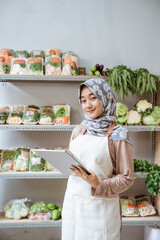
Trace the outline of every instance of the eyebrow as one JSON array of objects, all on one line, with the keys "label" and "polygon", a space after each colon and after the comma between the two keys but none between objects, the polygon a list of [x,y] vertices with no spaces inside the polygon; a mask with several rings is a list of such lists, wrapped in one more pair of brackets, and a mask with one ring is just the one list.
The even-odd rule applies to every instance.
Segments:
[{"label": "eyebrow", "polygon": [[[94,94],[94,93],[90,93],[89,96],[95,95]],[[85,97],[86,96],[81,96],[80,99]]]}]

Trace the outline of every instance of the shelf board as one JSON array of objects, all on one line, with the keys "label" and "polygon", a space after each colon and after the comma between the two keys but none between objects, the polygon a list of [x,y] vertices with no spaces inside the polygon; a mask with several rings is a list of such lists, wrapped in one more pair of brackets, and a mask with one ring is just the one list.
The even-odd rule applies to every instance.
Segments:
[{"label": "shelf board", "polygon": [[[18,220],[11,219],[7,219],[4,217],[4,213],[0,213],[0,228],[11,228],[36,227],[61,227],[62,221],[63,220],[51,221],[53,220],[45,221],[32,221],[26,218],[25,218]],[[149,217],[123,217],[122,220],[122,225],[133,226],[137,226],[142,225],[140,226],[149,225],[160,225],[160,216],[151,216]]]},{"label": "shelf board", "polygon": [[[77,126],[76,124],[70,125],[44,125],[36,124],[38,125],[24,124],[17,125],[11,124],[0,124],[0,130],[6,130],[23,131],[71,131]],[[130,132],[141,132],[152,131],[150,126],[125,126],[128,130]],[[156,126],[153,131],[160,131],[160,126]]]},{"label": "shelf board", "polygon": [[[82,82],[92,78],[95,78],[96,76],[83,75],[73,76],[59,76],[41,75],[16,75],[4,74],[0,74],[0,82],[58,82]],[[106,79],[104,77],[100,76],[100,78]]]},{"label": "shelf board", "polygon": [[33,125],[27,125],[22,124],[18,125],[7,124],[4,124],[0,125],[0,130],[6,130],[23,131],[71,131],[78,125],[39,125],[41,124]]},{"label": "shelf board", "polygon": [[38,172],[27,172],[29,171],[23,172],[12,171],[8,172],[0,172],[0,179],[66,179],[70,176],[66,175],[61,174],[59,171],[54,171]]},{"label": "shelf board", "polygon": [[[30,172],[28,171],[24,172],[12,171],[4,172],[0,172],[0,179],[66,179],[70,176],[61,174],[58,170],[54,171],[38,172]],[[146,178],[148,173],[134,173],[134,176],[137,178]]]}]

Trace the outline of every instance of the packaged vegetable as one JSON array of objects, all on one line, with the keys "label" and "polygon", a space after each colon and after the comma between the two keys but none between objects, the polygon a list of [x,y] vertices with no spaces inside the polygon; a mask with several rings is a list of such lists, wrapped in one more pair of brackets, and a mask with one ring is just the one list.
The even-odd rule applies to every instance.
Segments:
[{"label": "packaged vegetable", "polygon": [[35,105],[31,104],[33,105],[29,105],[25,108],[32,108],[38,110],[39,110],[39,106],[37,105]]},{"label": "packaged vegetable", "polygon": [[46,56],[45,59],[45,74],[47,75],[51,75],[60,76],[61,74],[61,60],[59,56],[53,55],[51,56]]},{"label": "packaged vegetable", "polygon": [[11,56],[14,54],[14,50],[12,49],[2,48],[0,51],[0,55],[4,55]]},{"label": "packaged vegetable", "polygon": [[0,124],[4,124],[6,120],[8,115],[8,111],[3,109],[0,109]]},{"label": "packaged vegetable", "polygon": [[46,56],[51,55],[56,55],[60,57],[60,50],[56,48],[54,48],[46,50],[45,54]]},{"label": "packaged vegetable", "polygon": [[32,50],[30,53],[30,57],[33,58],[43,58],[44,60],[45,55],[43,50]]},{"label": "packaged vegetable", "polygon": [[46,202],[45,204],[44,201],[40,201],[36,203],[31,206],[30,207],[29,213],[34,213],[32,214],[40,213],[44,212],[45,213],[49,211],[49,207],[48,209]]},{"label": "packaged vegetable", "polygon": [[39,213],[33,214],[35,213],[29,213],[28,215],[28,219],[32,220],[41,221],[49,221],[51,218],[51,213],[49,212],[45,212],[47,213],[41,212],[43,213]]},{"label": "packaged vegetable", "polygon": [[25,106],[23,105],[12,105],[11,107],[10,105],[10,110],[13,111],[24,112],[25,108]]},{"label": "packaged vegetable", "polygon": [[[74,75],[78,75],[79,73],[78,59],[77,54],[76,56],[73,52],[69,51],[70,52],[66,52],[62,54],[62,64],[63,68],[62,71],[62,75]],[[71,70],[71,74],[70,74],[70,70]]]},{"label": "packaged vegetable", "polygon": [[9,74],[10,73],[11,65],[11,57],[7,55],[3,56],[5,55],[0,55],[0,74]]},{"label": "packaged vegetable", "polygon": [[144,216],[155,215],[156,213],[156,212],[153,206],[149,200],[149,197],[147,195],[143,195],[141,196],[136,196],[136,202],[140,215],[140,216]]},{"label": "packaged vegetable", "polygon": [[44,105],[46,106],[42,106],[39,108],[41,112],[41,110],[46,110],[50,109],[53,110],[53,107],[48,105]]},{"label": "packaged vegetable", "polygon": [[45,109],[40,111],[39,124],[53,124],[54,116],[53,110],[49,109]]},{"label": "packaged vegetable", "polygon": [[22,122],[22,120],[23,112],[17,111],[11,111],[8,116],[6,120],[7,123],[10,124],[21,124]]},{"label": "packaged vegetable", "polygon": [[27,217],[27,216],[29,212],[29,205],[28,201],[31,201],[26,198],[24,199],[13,199],[8,202],[4,205],[5,218],[12,219],[14,219],[19,220],[19,219]]},{"label": "packaged vegetable", "polygon": [[48,209],[52,211],[53,210],[58,209],[58,207],[55,203],[51,202],[47,204]]},{"label": "packaged vegetable", "polygon": [[28,52],[25,50],[18,50],[14,52],[14,57],[17,58],[28,58],[29,56]]},{"label": "packaged vegetable", "polygon": [[29,167],[29,171],[45,171],[45,160],[35,153],[36,152],[32,149],[30,152],[30,160]]},{"label": "packaged vegetable", "polygon": [[131,195],[127,197],[121,197],[120,202],[121,202],[122,212],[122,216],[139,216],[139,213],[137,208],[135,199],[133,195]]},{"label": "packaged vegetable", "polygon": [[27,74],[32,75],[43,75],[43,59],[41,58],[28,58],[27,61]]},{"label": "packaged vegetable", "polygon": [[70,124],[70,106],[68,105],[63,104],[61,105],[54,105],[53,109],[55,117],[54,120],[54,124]]},{"label": "packaged vegetable", "polygon": [[24,58],[13,58],[12,61],[11,69],[10,74],[17,75],[15,74],[20,75],[25,75],[27,71],[26,68],[26,59]]},{"label": "packaged vegetable", "polygon": [[10,171],[14,169],[14,164],[16,153],[16,152],[17,151],[13,150],[6,149],[2,151],[2,155],[1,166],[1,170],[4,171]]},{"label": "packaged vegetable", "polygon": [[52,166],[49,162],[45,161],[45,165],[46,171],[51,171],[55,170],[54,166]]},{"label": "packaged vegetable", "polygon": [[37,124],[39,120],[39,115],[37,110],[33,108],[27,108],[24,113],[23,115],[22,122],[24,124]]},{"label": "packaged vegetable", "polygon": [[10,111],[10,107],[7,105],[0,105],[0,109],[3,110],[7,110],[9,112]]},{"label": "packaged vegetable", "polygon": [[30,149],[24,148],[17,148],[16,151],[16,156],[14,164],[14,170],[19,171],[28,171],[29,167],[30,151]]}]

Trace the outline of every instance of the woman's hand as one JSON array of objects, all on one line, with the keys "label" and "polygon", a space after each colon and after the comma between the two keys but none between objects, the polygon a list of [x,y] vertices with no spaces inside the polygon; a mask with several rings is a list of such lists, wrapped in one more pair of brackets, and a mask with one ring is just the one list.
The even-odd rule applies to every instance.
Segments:
[{"label": "woman's hand", "polygon": [[90,173],[92,174],[89,175],[86,173],[84,169],[80,166],[76,167],[72,165],[71,164],[70,170],[78,176],[80,177],[88,183],[89,183],[95,190],[99,182],[97,177],[95,173],[94,172],[90,170]]}]

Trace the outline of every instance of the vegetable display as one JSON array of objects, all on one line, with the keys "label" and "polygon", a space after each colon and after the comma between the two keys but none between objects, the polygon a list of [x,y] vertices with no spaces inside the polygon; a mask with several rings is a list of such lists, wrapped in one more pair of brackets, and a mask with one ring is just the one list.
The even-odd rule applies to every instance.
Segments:
[{"label": "vegetable display", "polygon": [[78,67],[78,58],[76,54],[75,54],[71,51],[67,52],[64,52],[62,55],[62,75],[77,75],[79,74]]},{"label": "vegetable display", "polygon": [[32,108],[27,108],[23,115],[22,120],[23,124],[37,124],[39,120],[38,116],[39,118],[38,111],[36,109]]},{"label": "vegetable display", "polygon": [[12,59],[12,62],[10,74],[14,74],[25,75],[26,73],[26,59],[19,59],[21,58],[15,59],[16,58]]},{"label": "vegetable display", "polygon": [[45,71],[46,75],[53,75],[58,76],[56,75],[61,75],[61,60],[59,56],[53,55],[51,56],[47,56],[45,59]]},{"label": "vegetable display", "polygon": [[40,171],[45,171],[45,160],[36,154],[34,150],[31,150],[30,155],[29,171],[37,171],[35,172]]},{"label": "vegetable display", "polygon": [[44,108],[43,110],[40,110],[40,114],[39,121],[40,124],[53,124],[54,116],[53,110],[51,109]]},{"label": "vegetable display", "polygon": [[9,150],[5,149],[7,150],[3,150],[2,155],[1,166],[1,170],[4,171],[9,171],[14,169],[14,164],[16,153],[16,151],[14,150]]},{"label": "vegetable display", "polygon": [[147,186],[148,191],[150,195],[155,196],[160,192],[160,170],[153,170],[148,173],[150,174],[148,174],[145,182]]},{"label": "vegetable display", "polygon": [[43,75],[43,59],[41,58],[28,58],[27,61],[27,74],[32,75]]},{"label": "vegetable display", "polygon": [[28,201],[30,201],[26,198],[24,199],[15,199],[11,200],[4,205],[5,218],[14,219],[19,220],[19,219],[27,217],[27,216],[29,212],[29,205]]},{"label": "vegetable display", "polygon": [[6,120],[7,123],[10,124],[21,124],[22,123],[22,119],[23,113],[18,111],[11,111],[8,116]]},{"label": "vegetable display", "polygon": [[136,106],[134,106],[136,111],[139,111],[137,112],[144,115],[142,116],[149,115],[152,111],[152,103],[151,103],[145,99],[141,100],[140,100],[134,105]]},{"label": "vegetable display", "polygon": [[55,117],[54,120],[54,124],[70,124],[70,106],[68,105],[55,105],[53,108],[54,113]]},{"label": "vegetable display", "polygon": [[30,149],[22,148],[17,148],[16,151],[16,156],[14,164],[14,170],[19,171],[28,171],[29,167],[30,151]]}]

